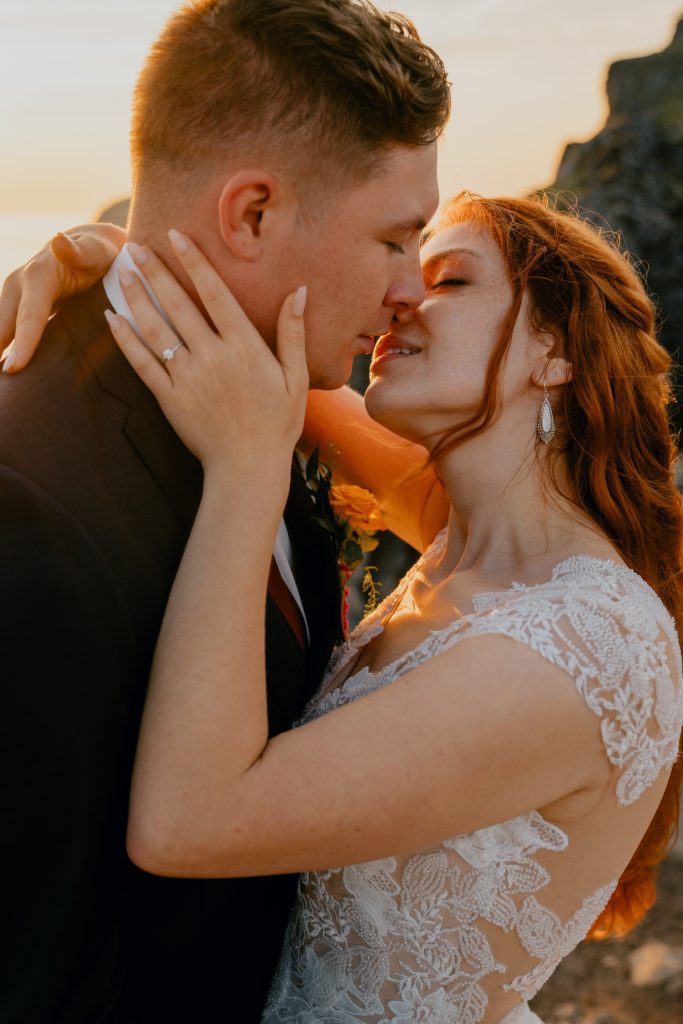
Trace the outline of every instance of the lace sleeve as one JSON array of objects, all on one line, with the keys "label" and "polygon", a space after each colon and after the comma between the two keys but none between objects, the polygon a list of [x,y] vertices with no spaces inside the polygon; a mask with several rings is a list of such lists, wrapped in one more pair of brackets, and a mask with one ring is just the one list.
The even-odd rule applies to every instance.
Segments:
[{"label": "lace sleeve", "polygon": [[501,633],[524,643],[569,674],[591,711],[598,717],[606,754],[612,765],[621,769],[617,784],[617,799],[622,806],[634,802],[676,758],[683,715],[681,684],[681,653],[674,622],[654,592],[633,572],[614,563],[583,557],[569,560],[557,568],[549,584],[513,590],[486,612],[487,601],[495,595],[482,595],[479,610],[487,613],[474,617],[468,635]]}]

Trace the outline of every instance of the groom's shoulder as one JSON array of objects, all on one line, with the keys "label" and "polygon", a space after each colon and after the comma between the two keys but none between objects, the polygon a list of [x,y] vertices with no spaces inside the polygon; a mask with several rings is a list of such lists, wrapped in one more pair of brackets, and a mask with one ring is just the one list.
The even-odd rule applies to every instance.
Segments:
[{"label": "groom's shoulder", "polygon": [[118,440],[130,407],[108,386],[107,369],[114,362],[119,375],[127,379],[132,373],[113,340],[104,317],[108,302],[101,284],[88,292],[69,300],[50,320],[33,359],[26,369],[14,375],[0,374],[0,465],[10,466],[32,478],[47,480],[71,478],[77,465],[91,464],[101,450],[118,451]]},{"label": "groom's shoulder", "polygon": [[13,375],[0,374],[0,420],[10,417],[20,416],[23,407],[30,407],[32,416],[37,415],[41,403],[49,395],[54,397],[61,391],[72,401],[77,400],[87,379],[91,376],[98,351],[101,356],[115,347],[104,317],[104,310],[109,307],[103,286],[99,283],[87,292],[72,298],[50,319],[32,361],[25,370]]}]

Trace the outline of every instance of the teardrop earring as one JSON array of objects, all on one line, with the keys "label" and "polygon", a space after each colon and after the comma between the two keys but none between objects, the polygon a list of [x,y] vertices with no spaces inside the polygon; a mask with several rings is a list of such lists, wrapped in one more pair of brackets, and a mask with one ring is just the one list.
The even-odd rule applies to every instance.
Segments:
[{"label": "teardrop earring", "polygon": [[544,379],[543,383],[544,389],[544,397],[539,416],[537,427],[537,434],[542,443],[549,444],[554,438],[556,431],[553,413],[551,405],[548,396],[546,384]]}]

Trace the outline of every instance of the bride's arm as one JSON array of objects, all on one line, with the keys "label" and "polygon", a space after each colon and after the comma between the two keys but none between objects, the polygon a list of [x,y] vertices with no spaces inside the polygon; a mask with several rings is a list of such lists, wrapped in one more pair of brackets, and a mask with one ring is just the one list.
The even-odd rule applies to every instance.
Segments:
[{"label": "bride's arm", "polygon": [[360,395],[348,386],[335,391],[309,391],[303,434],[297,446],[307,455],[317,445],[320,449],[322,459],[334,466],[335,480],[360,486],[374,493],[381,507],[385,522],[389,529],[420,551],[424,550],[447,521],[449,506],[447,497],[433,466],[427,464],[427,453],[424,448],[400,438],[370,418]]},{"label": "bride's arm", "polygon": [[[303,434],[297,447],[307,455],[319,444],[323,459],[333,463],[336,481],[356,484],[374,492],[382,508],[387,527],[418,550],[423,550],[446,521],[449,504],[432,466],[419,473],[426,462],[426,450],[396,437],[370,419],[359,395],[347,387],[334,392],[310,392]],[[126,231],[112,224],[92,224],[75,227],[57,235],[33,258],[8,276],[0,293],[0,353],[13,341],[12,349],[2,365],[6,373],[16,373],[25,367],[33,356],[49,318],[58,305],[73,294],[87,290],[104,274],[127,239]]]},{"label": "bride's arm", "polygon": [[503,637],[463,642],[373,694],[269,741],[267,737],[264,608],[268,564],[287,488],[290,452],[301,430],[306,384],[302,320],[295,316],[291,296],[283,308],[275,360],[197,249],[193,245],[179,255],[220,334],[216,336],[152,253],[144,269],[185,343],[170,364],[154,357],[178,343],[135,281],[125,291],[152,353],[120,318],[114,318],[116,339],[186,443],[201,457],[206,474],[202,501],[167,610],[156,653],[137,754],[131,797],[128,843],[131,856],[142,867],[154,873],[203,877],[264,874],[330,867],[415,850],[447,836],[470,831],[542,806],[585,785],[594,768],[593,751],[600,749],[599,728],[568,676],[522,645]]},{"label": "bride's arm", "polygon": [[104,275],[127,239],[126,231],[113,224],[104,223],[78,226],[57,235],[34,257],[7,277],[0,294],[0,354],[13,341],[12,349],[2,365],[6,373],[16,373],[27,365],[36,349],[49,318],[59,304],[75,294],[87,290]]}]

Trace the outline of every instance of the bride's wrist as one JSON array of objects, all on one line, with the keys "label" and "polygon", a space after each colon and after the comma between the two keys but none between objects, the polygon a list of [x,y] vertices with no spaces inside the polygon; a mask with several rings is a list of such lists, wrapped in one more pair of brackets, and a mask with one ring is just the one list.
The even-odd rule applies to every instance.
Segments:
[{"label": "bride's wrist", "polygon": [[254,505],[266,510],[270,509],[280,514],[288,496],[291,468],[291,462],[277,461],[261,458],[242,467],[233,462],[220,459],[203,462],[204,484],[204,496],[212,495],[229,505]]}]

